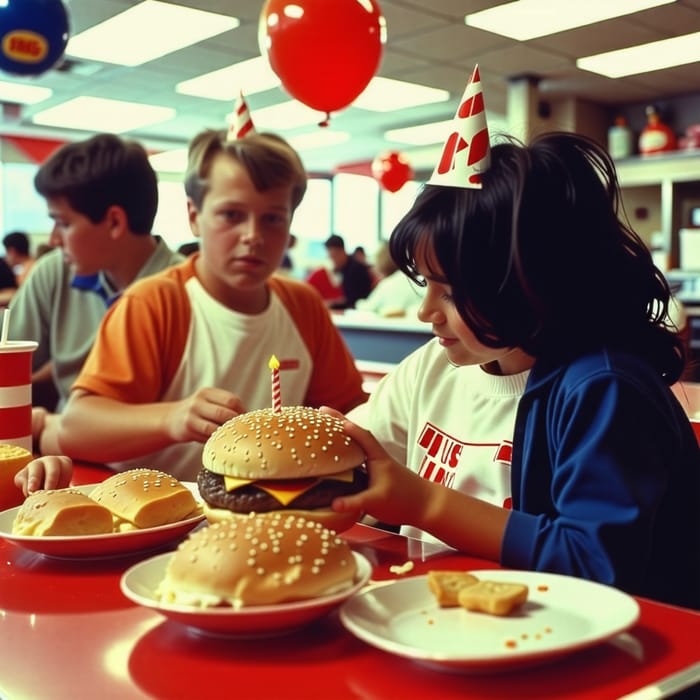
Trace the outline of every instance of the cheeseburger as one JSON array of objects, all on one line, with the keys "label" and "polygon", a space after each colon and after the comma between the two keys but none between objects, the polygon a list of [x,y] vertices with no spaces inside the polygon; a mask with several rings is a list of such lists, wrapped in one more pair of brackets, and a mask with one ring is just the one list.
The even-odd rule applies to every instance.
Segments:
[{"label": "cheeseburger", "polygon": [[361,447],[344,432],[341,420],[312,408],[295,406],[282,408],[277,414],[271,409],[256,410],[236,416],[218,428],[205,444],[202,457],[203,467],[198,476],[198,485],[207,518],[212,521],[230,518],[235,514],[259,513],[284,510],[305,516],[339,532],[354,524],[354,516],[332,512],[331,503],[335,497],[355,493],[367,488],[367,476],[364,466],[365,455]]}]

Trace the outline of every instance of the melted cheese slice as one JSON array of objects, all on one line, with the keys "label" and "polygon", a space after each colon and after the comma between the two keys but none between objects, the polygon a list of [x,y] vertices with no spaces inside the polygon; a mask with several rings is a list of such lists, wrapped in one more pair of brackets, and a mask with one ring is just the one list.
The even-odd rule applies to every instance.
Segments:
[{"label": "melted cheese slice", "polygon": [[352,468],[345,471],[320,478],[295,479],[291,480],[268,480],[242,479],[224,475],[224,483],[226,491],[229,492],[246,485],[252,483],[273,497],[285,507],[296,498],[316,485],[324,479],[334,480],[352,483],[354,477]]}]

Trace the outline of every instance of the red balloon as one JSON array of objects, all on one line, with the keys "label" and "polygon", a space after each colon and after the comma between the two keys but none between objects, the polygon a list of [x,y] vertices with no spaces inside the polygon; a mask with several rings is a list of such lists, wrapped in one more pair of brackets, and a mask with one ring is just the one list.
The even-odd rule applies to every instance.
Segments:
[{"label": "red balloon", "polygon": [[290,95],[313,109],[328,113],[342,109],[354,101],[364,90],[379,66],[385,34],[385,20],[375,0],[296,0],[292,3],[288,0],[266,0],[259,21],[259,41],[261,53],[268,56],[269,63]]},{"label": "red balloon", "polygon": [[371,167],[373,176],[380,184],[384,189],[390,192],[396,192],[409,180],[413,177],[413,171],[410,165],[403,155],[397,152],[393,151],[381,155],[374,159]]}]

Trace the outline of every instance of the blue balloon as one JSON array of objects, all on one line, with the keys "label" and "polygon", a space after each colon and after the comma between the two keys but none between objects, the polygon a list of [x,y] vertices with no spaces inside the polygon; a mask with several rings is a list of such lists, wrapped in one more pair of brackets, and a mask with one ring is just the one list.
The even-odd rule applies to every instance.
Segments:
[{"label": "blue balloon", "polygon": [[5,0],[0,3],[0,70],[19,75],[39,75],[54,66],[63,55],[69,38],[69,25],[68,14],[62,0]]}]

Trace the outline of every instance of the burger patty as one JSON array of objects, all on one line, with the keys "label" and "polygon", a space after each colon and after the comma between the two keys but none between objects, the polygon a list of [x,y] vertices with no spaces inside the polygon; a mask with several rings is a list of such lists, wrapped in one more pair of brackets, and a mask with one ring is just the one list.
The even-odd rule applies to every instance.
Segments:
[{"label": "burger patty", "polygon": [[201,496],[210,506],[241,513],[256,512],[264,512],[286,508],[309,510],[329,506],[335,497],[352,494],[366,489],[368,485],[368,476],[363,468],[358,467],[353,470],[353,482],[349,482],[327,479],[323,479],[313,487],[301,494],[285,507],[278,500],[252,483],[230,491],[226,490],[223,476],[206,469],[201,469],[197,478],[197,482]]}]

